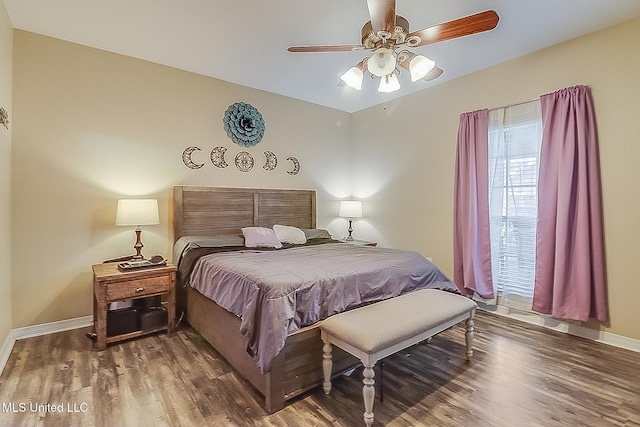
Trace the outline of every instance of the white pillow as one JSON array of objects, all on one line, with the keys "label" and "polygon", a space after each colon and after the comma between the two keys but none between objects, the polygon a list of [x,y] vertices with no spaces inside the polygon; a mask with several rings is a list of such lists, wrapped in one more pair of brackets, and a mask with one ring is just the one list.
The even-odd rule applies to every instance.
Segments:
[{"label": "white pillow", "polygon": [[245,239],[245,247],[269,247],[278,249],[282,248],[282,244],[271,229],[262,227],[246,227],[241,230]]},{"label": "white pillow", "polygon": [[304,232],[300,229],[295,227],[282,225],[274,225],[273,229],[277,238],[283,243],[298,244],[302,244],[306,243],[306,237]]}]

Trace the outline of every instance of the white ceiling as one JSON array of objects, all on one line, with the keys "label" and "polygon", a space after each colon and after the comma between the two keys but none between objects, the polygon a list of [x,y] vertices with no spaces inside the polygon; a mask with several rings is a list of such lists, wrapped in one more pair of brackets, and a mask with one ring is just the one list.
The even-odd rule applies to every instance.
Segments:
[{"label": "white ceiling", "polygon": [[[3,0],[14,28],[45,35],[178,68],[242,85],[350,112],[353,112],[385,102],[384,95],[377,92],[377,84],[366,77],[361,91],[337,86],[341,74],[364,57],[368,52],[290,53],[285,50],[291,45],[359,44],[361,26],[369,19],[365,0],[36,0]],[[397,14],[408,19],[412,31],[489,9],[495,9],[501,18],[498,27],[492,31],[418,48],[413,51],[433,58],[445,73],[434,81],[411,83],[406,72],[401,75],[402,90],[386,96],[388,100],[409,94],[443,82],[640,15],[640,0],[397,0]]]}]

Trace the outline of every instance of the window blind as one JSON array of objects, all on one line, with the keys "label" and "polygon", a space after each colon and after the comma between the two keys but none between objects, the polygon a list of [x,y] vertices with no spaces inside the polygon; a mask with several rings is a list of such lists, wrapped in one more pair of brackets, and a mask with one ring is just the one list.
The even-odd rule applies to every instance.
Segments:
[{"label": "window blind", "polygon": [[542,127],[540,109],[540,100],[490,111],[489,138],[489,185],[490,225],[492,260],[492,272],[494,285],[503,296],[517,295],[528,298],[532,298],[535,278],[535,260],[537,209],[537,185],[539,156],[542,137]]}]

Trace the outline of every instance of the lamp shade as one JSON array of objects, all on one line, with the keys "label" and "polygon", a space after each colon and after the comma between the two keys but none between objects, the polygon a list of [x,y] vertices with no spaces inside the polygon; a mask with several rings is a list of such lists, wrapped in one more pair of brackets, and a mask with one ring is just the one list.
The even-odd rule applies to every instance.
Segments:
[{"label": "lamp shade", "polygon": [[363,79],[363,70],[356,66],[352,67],[346,72],[341,76],[341,80],[350,87],[357,90],[361,90]]},{"label": "lamp shade", "polygon": [[339,216],[344,217],[353,218],[362,217],[362,201],[341,201],[339,209]]},{"label": "lamp shade", "polygon": [[129,226],[152,225],[159,224],[159,217],[158,204],[156,199],[122,199],[118,201],[116,217],[116,225],[121,226]]},{"label": "lamp shade", "polygon": [[415,55],[411,60],[409,66],[411,77],[412,83],[425,77],[435,66],[435,62],[432,60],[422,55]]},{"label": "lamp shade", "polygon": [[380,83],[378,89],[379,92],[386,93],[390,93],[399,90],[401,87],[398,79],[395,74],[390,74],[385,76],[381,77]]},{"label": "lamp shade", "polygon": [[367,63],[367,67],[370,73],[376,76],[381,77],[389,74],[393,72],[396,66],[396,57],[395,53],[391,50],[386,48],[378,48],[374,53],[369,59]]}]

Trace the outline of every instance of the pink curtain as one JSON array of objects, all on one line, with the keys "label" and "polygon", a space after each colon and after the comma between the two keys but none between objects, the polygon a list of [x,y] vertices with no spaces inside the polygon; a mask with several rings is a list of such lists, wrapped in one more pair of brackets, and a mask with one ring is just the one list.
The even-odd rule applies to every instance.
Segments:
[{"label": "pink curtain", "polygon": [[592,317],[602,322],[608,321],[607,292],[599,164],[595,117],[589,88],[585,86],[576,86],[541,96],[543,135],[540,160],[538,192],[538,215],[536,275],[533,303],[533,310],[558,318],[585,321]]},{"label": "pink curtain", "polygon": [[489,221],[488,172],[488,109],[461,114],[459,124],[455,171],[454,204],[454,281],[463,293],[470,294],[474,292],[484,298],[494,298],[491,268],[491,255]]}]

